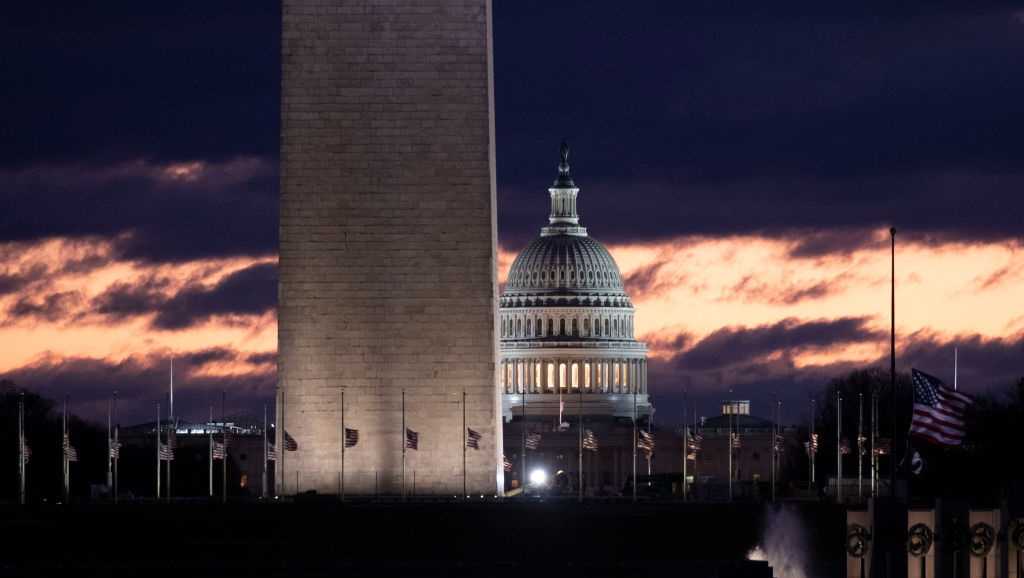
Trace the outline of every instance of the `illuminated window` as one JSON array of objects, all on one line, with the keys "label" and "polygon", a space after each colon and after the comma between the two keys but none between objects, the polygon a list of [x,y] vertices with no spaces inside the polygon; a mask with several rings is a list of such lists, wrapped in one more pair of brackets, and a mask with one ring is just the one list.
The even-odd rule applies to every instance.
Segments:
[{"label": "illuminated window", "polygon": [[620,364],[615,361],[613,370],[615,391],[618,391],[618,387],[620,384],[621,377],[620,376]]},{"label": "illuminated window", "polygon": [[547,382],[546,384],[548,389],[553,389],[555,384],[555,367],[554,363],[549,362],[547,365]]},{"label": "illuminated window", "polygon": [[542,369],[540,363],[533,363],[534,379],[534,384],[533,388],[536,390],[542,388]]},{"label": "illuminated window", "polygon": [[584,364],[584,379],[583,381],[584,385],[587,389],[591,389],[593,385],[591,379],[591,368],[592,364],[588,362]]},{"label": "illuminated window", "polygon": [[[630,366],[629,362],[623,363],[622,380],[623,386],[627,386],[630,384],[629,376],[630,372]],[[628,387],[624,387],[628,392]]]},{"label": "illuminated window", "polygon": [[579,363],[572,363],[571,368],[571,383],[573,388],[575,389],[579,387]]},{"label": "illuminated window", "polygon": [[567,385],[567,368],[565,363],[559,363],[559,389],[565,389]]}]

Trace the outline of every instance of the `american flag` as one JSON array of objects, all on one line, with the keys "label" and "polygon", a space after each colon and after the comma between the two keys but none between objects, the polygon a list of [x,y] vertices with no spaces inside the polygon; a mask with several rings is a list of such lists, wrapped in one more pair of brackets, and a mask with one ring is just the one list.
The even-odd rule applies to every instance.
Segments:
[{"label": "american flag", "polygon": [[345,428],[345,439],[344,444],[346,448],[354,447],[358,444],[359,438],[359,431],[356,429]]},{"label": "american flag", "polygon": [[785,439],[782,434],[778,434],[775,438],[775,442],[774,449],[777,453],[783,453],[785,444]]},{"label": "american flag", "polygon": [[540,433],[531,433],[526,436],[525,444],[527,449],[536,451],[539,447],[542,437]]},{"label": "american flag", "polygon": [[24,463],[28,463],[30,459],[32,453],[30,448],[27,442],[23,442],[24,453],[23,457],[24,459]]},{"label": "american flag", "polygon": [[177,448],[176,431],[175,426],[169,426],[168,436],[168,441],[167,445],[173,450]]},{"label": "american flag", "polygon": [[63,449],[64,459],[70,462],[78,462],[78,457],[77,450],[71,445],[69,439],[69,435],[65,433],[63,437]]},{"label": "american flag", "polygon": [[468,427],[467,430],[466,447],[478,450],[479,448],[480,441],[482,437],[480,433]]},{"label": "american flag", "polygon": [[652,434],[640,429],[638,443],[637,447],[645,452],[649,458],[653,454],[655,446],[655,442]]},{"label": "american flag", "polygon": [[277,461],[278,453],[275,445],[268,442],[267,453],[267,458],[266,456],[267,461]]},{"label": "american flag", "polygon": [[160,443],[158,453],[160,461],[174,461],[174,451],[168,444]]},{"label": "american flag", "polygon": [[702,445],[703,436],[700,434],[689,434],[688,449],[696,452],[700,450]]},{"label": "american flag", "polygon": [[733,449],[741,449],[741,439],[739,433],[734,433],[730,435],[732,439],[732,444],[731,444]]},{"label": "american flag", "polygon": [[298,445],[295,439],[285,430],[283,433],[283,443],[285,451],[298,451]]},{"label": "american flag", "polygon": [[225,459],[226,455],[226,444],[214,441],[212,447],[212,459],[217,460],[221,460]]},{"label": "american flag", "polygon": [[857,441],[858,448],[859,452],[859,455],[863,456],[867,454],[867,437],[859,434]]},{"label": "american flag", "polygon": [[503,453],[503,465],[504,471],[508,472],[512,472],[513,465],[511,461],[506,457],[505,457]]},{"label": "american flag", "polygon": [[846,455],[850,454],[851,450],[848,438],[841,438],[840,447],[840,451],[841,455]]},{"label": "american flag", "polygon": [[806,449],[809,455],[813,455],[817,453],[818,449],[818,434],[812,433],[809,441],[804,443]]},{"label": "american flag", "polygon": [[589,429],[587,429],[583,438],[582,445],[583,449],[591,451],[598,451],[598,441],[593,431]]},{"label": "american flag", "polygon": [[912,378],[914,387],[913,402],[913,414],[910,429],[910,433],[935,444],[953,446],[961,445],[965,434],[964,423],[964,412],[973,402],[972,398],[947,387],[937,378],[913,369]]},{"label": "american flag", "polygon": [[406,438],[405,447],[414,450],[418,450],[418,443],[419,435],[416,431],[406,428]]},{"label": "american flag", "polygon": [[112,438],[109,442],[109,455],[111,459],[119,459],[120,449],[122,444],[119,441],[115,442]]}]

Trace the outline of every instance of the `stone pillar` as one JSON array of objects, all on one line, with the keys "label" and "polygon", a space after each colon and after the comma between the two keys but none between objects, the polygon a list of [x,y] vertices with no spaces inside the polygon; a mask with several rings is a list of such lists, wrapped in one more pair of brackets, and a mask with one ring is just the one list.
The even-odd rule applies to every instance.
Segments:
[{"label": "stone pillar", "polygon": [[936,578],[935,558],[936,550],[935,533],[936,529],[935,510],[929,509],[927,510],[909,510],[907,516],[908,539],[907,546],[907,578]]},{"label": "stone pillar", "polygon": [[405,424],[420,434],[420,449],[407,455],[407,472],[417,471],[416,494],[450,495],[462,492],[462,391],[467,392],[467,424],[482,434],[481,451],[469,453],[468,488],[471,493],[495,494],[503,488],[501,413],[495,368],[496,337],[495,210],[491,20],[491,0],[346,0],[282,0],[280,185],[279,388],[288,400],[276,417],[299,446],[281,461],[281,492],[294,494],[298,478],[302,489],[334,494],[340,465],[340,412],[335,401],[345,389],[346,427],[360,430],[359,445],[345,452],[347,493],[360,494],[383,493],[402,493],[402,391],[406,394]]}]

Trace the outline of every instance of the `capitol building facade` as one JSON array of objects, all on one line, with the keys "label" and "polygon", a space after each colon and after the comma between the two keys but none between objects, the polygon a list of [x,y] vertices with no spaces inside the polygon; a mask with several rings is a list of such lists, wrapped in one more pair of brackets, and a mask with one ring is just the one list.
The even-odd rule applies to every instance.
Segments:
[{"label": "capitol building facade", "polygon": [[549,191],[551,204],[549,224],[541,229],[541,234],[520,253],[511,266],[499,304],[500,330],[500,386],[504,394],[503,411],[506,421],[514,415],[523,403],[534,407],[531,413],[549,413],[551,408],[558,409],[558,397],[575,396],[585,415],[609,415],[633,417],[635,401],[637,414],[647,415],[650,406],[647,394],[646,345],[634,339],[634,308],[625,290],[618,266],[606,248],[588,235],[587,229],[579,224],[577,197],[579,190],[572,178],[568,161],[568,147],[563,145],[559,174]]}]

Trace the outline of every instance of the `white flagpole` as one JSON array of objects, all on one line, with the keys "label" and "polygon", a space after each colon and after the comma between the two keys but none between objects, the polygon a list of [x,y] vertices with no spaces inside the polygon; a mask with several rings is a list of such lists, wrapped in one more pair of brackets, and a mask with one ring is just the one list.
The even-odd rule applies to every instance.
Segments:
[{"label": "white flagpole", "polygon": [[111,451],[112,443],[112,400],[108,399],[108,413],[107,434],[106,439],[108,447],[108,458],[107,483],[108,491],[113,492],[112,459]]},{"label": "white flagpole", "polygon": [[688,396],[688,390],[684,390],[683,419],[683,447],[682,456],[683,460],[682,469],[683,479],[682,483],[683,501],[687,501],[688,497],[687,466],[689,451],[689,432],[687,416]]},{"label": "white flagpole", "polygon": [[226,391],[222,390],[222,409],[221,413],[222,429],[222,440],[224,447],[224,453],[222,461],[222,503],[226,503],[227,499],[228,455],[229,450],[228,445],[228,434],[225,411],[226,405]]},{"label": "white flagpole", "polygon": [[955,347],[954,352],[954,391],[958,390],[958,349],[959,348]]},{"label": "white flagpole", "polygon": [[18,420],[19,444],[19,501],[22,506],[26,503],[26,486],[25,482],[26,472],[26,446],[24,422],[24,392],[19,393]]},{"label": "white flagpole", "polygon": [[858,500],[863,499],[862,477],[863,473],[863,437],[862,433],[863,419],[863,395],[861,391],[858,395],[858,421],[857,444],[858,480]]},{"label": "white flagpole", "polygon": [[632,498],[635,503],[637,496],[637,488],[638,484],[637,473],[637,442],[638,430],[637,399],[636,393],[634,391],[633,398],[633,442],[632,481]]},{"label": "white flagpole", "polygon": [[268,451],[267,442],[267,407],[264,403],[263,414],[263,427],[262,431],[263,437],[263,445],[262,478],[261,497],[265,499],[267,496],[267,474],[268,464],[267,455]]},{"label": "white flagpole", "polygon": [[836,393],[836,403],[837,435],[837,476],[836,495],[837,503],[842,503],[842,459],[841,444],[842,406],[842,398],[838,387]]},{"label": "white flagpole", "polygon": [[157,401],[156,408],[156,430],[155,428],[156,437],[156,499],[159,500],[161,496],[161,460],[160,451],[161,441],[160,436],[161,418],[160,405]]},{"label": "white flagpole", "polygon": [[342,387],[341,394],[341,463],[340,484],[341,500],[344,501],[345,497],[345,455],[347,438],[345,424],[345,391]]},{"label": "white flagpole", "polygon": [[118,473],[119,455],[120,446],[119,441],[119,424],[117,410],[118,393],[116,389],[113,396],[114,414],[114,446],[118,451],[117,456],[113,461],[113,486],[114,502],[117,503],[119,489],[118,485],[119,481]]},{"label": "white flagpole", "polygon": [[209,407],[209,420],[208,425],[209,437],[208,441],[209,485],[208,494],[209,498],[213,499],[213,446],[214,442],[213,427],[213,410],[212,403]]},{"label": "white flagpole", "polygon": [[[170,383],[169,406],[169,428],[173,429],[173,434],[169,432],[168,439],[169,446],[172,439],[172,435],[176,437],[176,421],[174,413],[174,404],[173,355],[170,361]],[[170,501],[172,493],[172,468],[173,460],[168,460],[167,465],[167,499]],[[173,447],[170,451],[174,452]]]},{"label": "white flagpole", "polygon": [[810,403],[810,409],[811,429],[809,439],[810,467],[810,482],[813,487],[816,483],[815,460],[816,455],[815,432],[816,425],[815,406],[815,401],[812,396]]},{"label": "white flagpole", "polygon": [[463,491],[464,498],[468,498],[467,473],[467,447],[468,435],[466,409],[466,393],[464,389],[462,393],[462,435]]},{"label": "white flagpole", "polygon": [[406,454],[408,442],[407,437],[407,432],[405,420],[405,391],[403,388],[402,393],[401,422],[402,428],[401,432],[402,450],[402,498],[405,499],[406,495]]},{"label": "white flagpole", "polygon": [[61,450],[62,462],[63,484],[63,494],[64,502],[67,503],[69,495],[69,466],[66,449],[68,436],[67,431],[67,405],[68,399],[65,395],[62,414],[62,435]]}]

